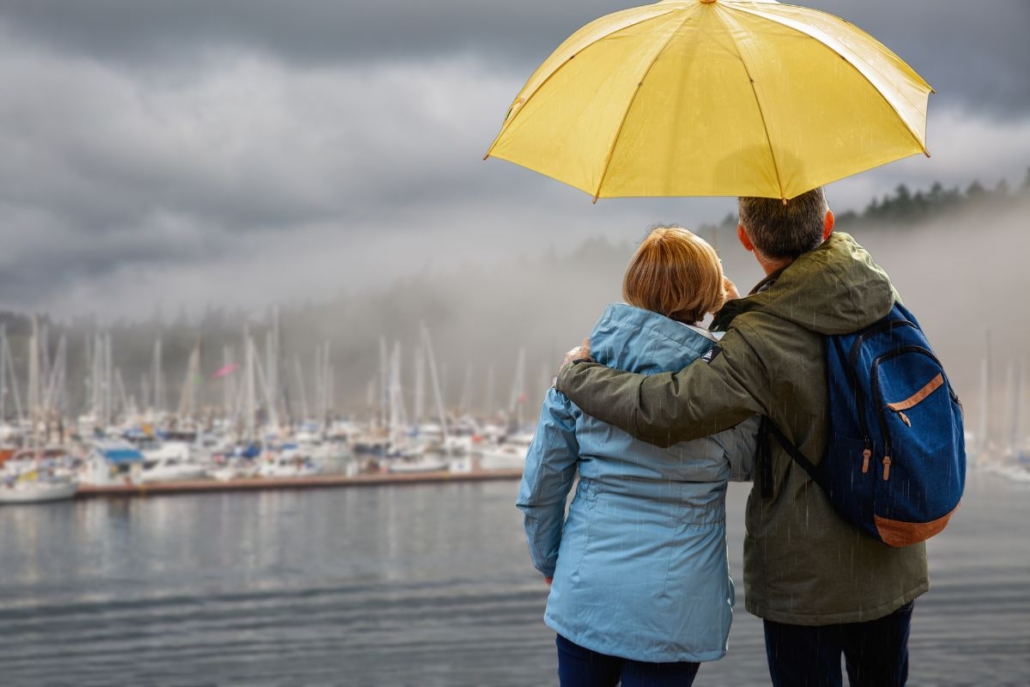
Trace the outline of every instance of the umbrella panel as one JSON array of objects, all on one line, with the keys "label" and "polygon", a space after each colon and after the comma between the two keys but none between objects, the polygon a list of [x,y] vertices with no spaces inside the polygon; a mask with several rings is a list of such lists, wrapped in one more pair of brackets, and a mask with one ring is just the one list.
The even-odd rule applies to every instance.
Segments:
[{"label": "umbrella panel", "polygon": [[725,11],[717,5],[692,5],[665,14],[643,7],[638,22],[630,10],[603,18],[576,33],[531,77],[490,153],[568,183],[597,197],[687,195],[751,195],[788,198],[825,183],[922,151],[928,86],[903,62],[866,34],[831,15],[781,5]]}]

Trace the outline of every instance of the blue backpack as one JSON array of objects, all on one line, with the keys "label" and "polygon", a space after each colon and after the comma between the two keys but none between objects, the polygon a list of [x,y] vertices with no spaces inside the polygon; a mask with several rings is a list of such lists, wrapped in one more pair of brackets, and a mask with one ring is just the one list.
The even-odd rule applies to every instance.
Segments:
[{"label": "blue backpack", "polygon": [[926,540],[943,530],[961,500],[965,479],[965,450],[961,404],[915,318],[902,305],[895,305],[886,318],[854,334],[830,336],[826,339],[830,432],[826,453],[821,462],[813,465],[770,419],[767,423],[768,430],[824,491],[839,515],[866,533],[892,547],[902,547]]}]

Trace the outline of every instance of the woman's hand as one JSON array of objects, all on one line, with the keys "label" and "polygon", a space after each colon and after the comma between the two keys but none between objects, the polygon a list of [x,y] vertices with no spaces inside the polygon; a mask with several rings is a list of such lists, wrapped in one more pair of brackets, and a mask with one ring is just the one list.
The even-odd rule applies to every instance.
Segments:
[{"label": "woman's hand", "polygon": [[726,301],[740,299],[740,295],[735,285],[728,277],[724,277],[723,284]]},{"label": "woman's hand", "polygon": [[571,364],[576,360],[591,359],[589,338],[584,338],[581,345],[568,351],[565,355],[558,371],[559,376],[564,368]]}]

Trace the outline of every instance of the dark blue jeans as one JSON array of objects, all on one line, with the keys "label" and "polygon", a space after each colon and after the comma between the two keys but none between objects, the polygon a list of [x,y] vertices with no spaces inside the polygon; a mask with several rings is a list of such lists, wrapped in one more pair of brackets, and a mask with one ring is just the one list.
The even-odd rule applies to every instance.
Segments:
[{"label": "dark blue jeans", "polygon": [[601,654],[582,647],[558,635],[556,641],[558,650],[559,676],[561,687],[613,687],[621,682],[622,687],[691,687],[699,668],[699,663],[684,662],[676,663],[651,663],[634,661]]},{"label": "dark blue jeans", "polygon": [[844,656],[850,687],[905,687],[908,675],[908,640],[913,607],[912,602],[887,617],[868,622],[814,627],[782,624],[764,620],[767,655],[773,687],[842,687],[841,655]]}]

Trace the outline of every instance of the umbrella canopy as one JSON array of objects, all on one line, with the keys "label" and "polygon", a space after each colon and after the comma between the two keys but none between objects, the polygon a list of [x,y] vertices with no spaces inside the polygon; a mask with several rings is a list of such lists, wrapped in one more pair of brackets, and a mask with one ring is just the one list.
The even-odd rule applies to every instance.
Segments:
[{"label": "umbrella canopy", "polygon": [[926,109],[931,88],[918,74],[874,38],[842,19],[820,11],[764,0],[667,0],[615,13],[590,23],[568,38],[533,74],[512,105],[488,155],[522,165],[599,197],[650,196],[751,196],[789,199],[819,186],[913,154],[925,153]]}]

